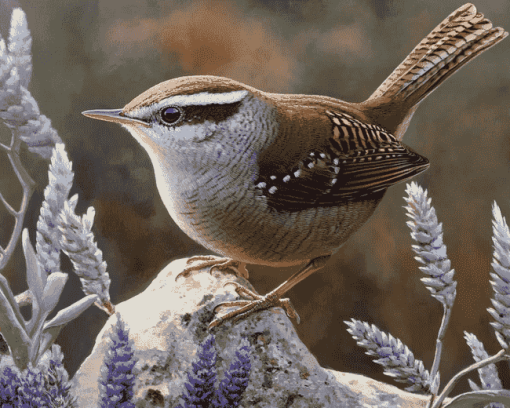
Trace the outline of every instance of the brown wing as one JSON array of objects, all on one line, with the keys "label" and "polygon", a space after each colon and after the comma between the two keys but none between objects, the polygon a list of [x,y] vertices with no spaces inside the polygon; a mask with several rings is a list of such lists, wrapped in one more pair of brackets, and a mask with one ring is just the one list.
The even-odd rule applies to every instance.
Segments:
[{"label": "brown wing", "polygon": [[407,179],[426,170],[429,165],[429,161],[398,141],[390,134],[380,127],[363,123],[346,114],[327,111],[332,125],[328,146],[322,151],[310,151],[307,157],[283,174],[271,174],[261,167],[259,177],[255,183],[260,196],[266,199],[269,207],[279,211],[297,211],[309,208],[334,206],[346,200],[354,200],[383,191],[390,186]]}]

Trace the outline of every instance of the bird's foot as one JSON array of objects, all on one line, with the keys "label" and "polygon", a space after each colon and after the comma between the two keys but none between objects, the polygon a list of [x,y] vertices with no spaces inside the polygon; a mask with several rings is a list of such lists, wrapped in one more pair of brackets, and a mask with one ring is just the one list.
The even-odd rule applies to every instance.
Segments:
[{"label": "bird's foot", "polygon": [[289,318],[296,319],[298,324],[300,320],[299,316],[288,298],[281,299],[279,293],[276,289],[264,296],[255,293],[236,282],[229,281],[224,285],[231,284],[236,286],[235,291],[241,296],[247,297],[251,300],[239,300],[227,302],[223,302],[217,305],[214,309],[214,311],[221,307],[227,307],[238,306],[239,309],[229,312],[220,317],[216,317],[208,326],[209,329],[216,327],[230,320],[234,323],[258,311],[267,309],[273,307],[282,307]]},{"label": "bird's foot", "polygon": [[187,267],[177,275],[176,280],[181,276],[187,277],[191,272],[210,267],[209,272],[211,275],[214,269],[218,269],[219,271],[230,270],[234,272],[238,276],[248,279],[248,273],[245,263],[233,260],[229,258],[214,256],[195,256],[187,259]]}]

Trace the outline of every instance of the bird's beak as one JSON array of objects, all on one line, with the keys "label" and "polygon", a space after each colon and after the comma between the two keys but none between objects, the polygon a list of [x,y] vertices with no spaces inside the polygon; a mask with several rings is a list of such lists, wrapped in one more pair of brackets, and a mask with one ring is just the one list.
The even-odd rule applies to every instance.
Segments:
[{"label": "bird's beak", "polygon": [[82,112],[83,115],[91,118],[106,121],[113,122],[121,124],[130,125],[141,125],[145,127],[151,127],[148,123],[137,119],[128,117],[124,115],[122,109],[114,109],[112,110],[90,110]]}]

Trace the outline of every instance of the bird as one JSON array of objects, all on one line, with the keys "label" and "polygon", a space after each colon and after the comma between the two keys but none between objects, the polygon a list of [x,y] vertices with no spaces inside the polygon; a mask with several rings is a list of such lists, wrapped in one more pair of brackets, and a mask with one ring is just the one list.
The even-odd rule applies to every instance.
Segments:
[{"label": "bird", "polygon": [[366,101],[359,103],[346,102],[329,96],[268,93],[229,78],[207,75],[185,76],[159,83],[136,97],[121,109],[101,109],[82,112],[85,116],[122,125],[146,150],[154,168],[157,189],[166,208],[175,222],[189,237],[220,256],[197,256],[189,259],[187,267],[176,278],[207,267],[209,271],[230,269],[240,276],[248,277],[246,265],[301,266],[298,271],[275,289],[263,296],[235,282],[231,282],[242,299],[220,303],[213,309],[216,313],[223,307],[235,309],[213,319],[208,328],[216,327],[227,321],[236,322],[264,309],[281,306],[288,316],[299,321],[299,317],[290,300],[282,297],[289,289],[323,267],[338,250],[371,216],[389,187],[422,173],[431,163],[401,141],[420,102],[456,71],[509,34],[502,28],[493,28],[492,23],[469,2],[453,12],[422,40]]}]

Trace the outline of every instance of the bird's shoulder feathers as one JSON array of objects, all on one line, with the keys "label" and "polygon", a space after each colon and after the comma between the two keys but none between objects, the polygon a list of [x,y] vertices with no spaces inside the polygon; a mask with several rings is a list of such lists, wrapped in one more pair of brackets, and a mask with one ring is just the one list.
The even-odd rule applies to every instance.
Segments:
[{"label": "bird's shoulder feathers", "polygon": [[281,115],[288,115],[280,123],[282,127],[274,143],[260,154],[258,162],[258,174],[254,182],[258,197],[266,200],[269,207],[277,211],[298,211],[310,208],[334,206],[339,205],[342,201],[360,199],[384,192],[388,187],[424,171],[428,166],[428,160],[400,142],[391,134],[381,127],[366,122],[352,108],[348,114],[341,106],[310,103],[309,108],[302,117],[295,117],[303,112],[303,105],[294,111],[290,103]]}]

